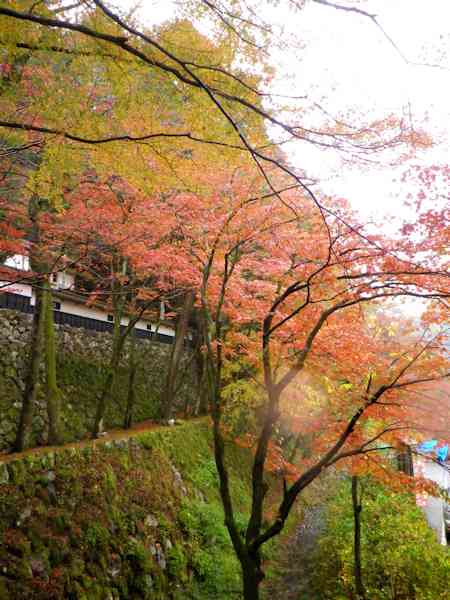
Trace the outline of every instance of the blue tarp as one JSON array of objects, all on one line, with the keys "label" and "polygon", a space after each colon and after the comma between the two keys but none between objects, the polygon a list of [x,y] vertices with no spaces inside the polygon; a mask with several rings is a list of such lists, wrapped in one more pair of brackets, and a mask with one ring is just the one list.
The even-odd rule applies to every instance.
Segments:
[{"label": "blue tarp", "polygon": [[421,452],[431,452],[437,444],[437,440],[429,440],[422,443],[418,446],[418,450]]},{"label": "blue tarp", "polygon": [[441,462],[442,462],[446,461],[449,451],[449,446],[448,444],[444,446],[437,449],[436,452],[437,459]]},{"label": "blue tarp", "polygon": [[441,462],[445,462],[449,455],[449,445],[447,444],[443,446],[438,447],[437,444],[438,444],[437,440],[428,440],[421,443],[418,447],[419,452],[426,453],[433,452],[436,456],[437,460]]}]

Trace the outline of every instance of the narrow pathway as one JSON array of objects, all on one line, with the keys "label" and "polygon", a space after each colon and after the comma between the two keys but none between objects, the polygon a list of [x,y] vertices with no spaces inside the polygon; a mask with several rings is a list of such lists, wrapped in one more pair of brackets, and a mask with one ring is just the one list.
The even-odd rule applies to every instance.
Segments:
[{"label": "narrow pathway", "polygon": [[[39,455],[57,451],[66,448],[81,448],[89,445],[94,446],[100,445],[110,440],[125,439],[146,431],[176,427],[176,425],[163,425],[155,421],[147,420],[134,425],[129,429],[113,429],[95,440],[88,438],[78,441],[69,442],[65,444],[56,446],[42,446],[30,448],[20,452],[12,453],[4,452],[0,453],[0,464],[5,464],[29,455]],[[206,417],[197,417],[189,420],[194,421],[203,419]]]},{"label": "narrow pathway", "polygon": [[324,527],[323,520],[323,507],[317,506],[306,509],[304,519],[287,542],[284,552],[277,561],[279,574],[267,585],[266,597],[278,600],[319,600],[314,594],[311,588],[311,575],[317,567],[315,563],[313,554],[320,534]]}]

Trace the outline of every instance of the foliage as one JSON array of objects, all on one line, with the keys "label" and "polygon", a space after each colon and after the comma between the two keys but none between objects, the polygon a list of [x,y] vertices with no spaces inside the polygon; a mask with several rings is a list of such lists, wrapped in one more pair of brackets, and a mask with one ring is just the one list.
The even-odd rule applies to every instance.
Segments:
[{"label": "foliage", "polygon": [[[368,597],[373,600],[444,600],[447,596],[450,583],[450,564],[447,549],[439,544],[434,533],[429,527],[422,512],[416,505],[412,495],[404,493],[395,493],[369,479],[364,483],[362,518],[362,574]],[[336,497],[330,502],[326,519],[326,531],[321,538],[316,557],[317,565],[314,581],[316,589],[322,599],[348,598],[353,592],[353,520],[349,483],[340,484]]]},{"label": "foliage", "polygon": [[228,362],[225,367],[224,372],[224,378],[225,382],[223,392],[224,409],[223,410],[223,423],[232,436],[241,436],[249,432],[256,432],[258,425],[258,411],[262,409],[264,402],[260,389],[255,378],[257,374],[255,370],[249,362],[245,360],[245,356],[239,356],[237,360]]},{"label": "foliage", "polygon": [[195,501],[193,502],[185,502],[179,516],[181,525],[191,539],[192,547],[192,565],[198,577],[197,589],[202,591],[205,597],[226,598],[235,598],[240,585],[240,569],[238,561],[234,555],[228,533],[223,520],[222,508],[218,502],[207,504],[203,502]]}]

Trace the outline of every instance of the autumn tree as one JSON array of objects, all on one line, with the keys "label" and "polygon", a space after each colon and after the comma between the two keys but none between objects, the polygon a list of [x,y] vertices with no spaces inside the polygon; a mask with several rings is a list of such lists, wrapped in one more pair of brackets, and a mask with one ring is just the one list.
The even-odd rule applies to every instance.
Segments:
[{"label": "autumn tree", "polygon": [[[397,257],[393,248],[378,236],[363,235],[360,227],[348,225],[351,217],[338,209],[333,218],[305,212],[305,199],[287,192],[272,195],[266,203],[238,203],[230,208],[224,203],[210,207],[215,216],[207,221],[218,225],[209,229],[210,239],[205,239],[201,254],[196,235],[196,254],[203,257],[201,297],[205,320],[208,324],[207,354],[217,463],[227,526],[243,570],[244,598],[256,598],[263,573],[261,566],[261,546],[281,531],[297,496],[325,469],[348,457],[379,451],[377,443],[408,427],[405,417],[405,393],[411,387],[449,376],[443,346],[445,335],[439,332],[429,338],[410,339],[404,347],[399,340],[390,342],[367,334],[362,306],[372,302],[408,296],[439,301],[449,294],[446,276]],[[321,422],[321,437],[309,465],[285,487],[276,518],[267,526],[263,526],[263,510],[267,487],[265,469],[270,460],[271,444],[279,418],[282,395],[307,366],[328,378],[332,392],[328,415],[335,415],[335,426],[327,430]],[[224,454],[223,411],[223,367],[228,357],[245,351],[259,367],[265,400],[262,423],[255,442],[255,455],[252,475],[253,501],[245,536],[241,537],[235,523]],[[253,335],[245,334],[245,323],[253,323]]]},{"label": "autumn tree", "polygon": [[[1,99],[3,112],[13,117],[14,121],[1,123],[6,132],[26,132],[24,146],[35,145],[40,148],[40,168],[33,181],[36,195],[46,198],[55,206],[61,206],[61,197],[67,198],[66,190],[77,185],[87,165],[100,175],[112,173],[147,195],[164,194],[175,188],[191,188],[196,185],[195,178],[199,166],[226,151],[234,159],[239,148],[226,140],[234,135],[229,129],[229,124],[204,95],[200,85],[192,87],[182,79],[173,78],[174,69],[147,57],[142,49],[134,57],[127,52],[97,52],[97,42],[83,33],[78,36],[67,21],[70,32],[46,27],[53,18],[64,19],[64,6],[58,3],[39,7],[38,12],[46,22],[35,30],[36,21],[26,24],[27,14],[34,19],[35,8],[30,2],[23,26],[17,29],[16,13],[6,9],[3,33],[3,71],[12,83]],[[169,48],[180,48],[179,39],[183,40],[183,62],[195,61],[197,55],[210,53],[223,65],[231,65],[236,52],[223,41],[215,44],[197,32],[187,20],[160,28],[156,35]],[[94,10],[86,3],[80,3],[82,10],[75,19],[84,32],[88,24],[107,28],[115,21],[99,6]],[[172,376],[179,362],[179,347],[183,337],[182,331],[175,346],[166,390],[168,413],[172,402]],[[230,95],[240,83],[225,72],[213,71],[209,79],[224,79]],[[114,292],[112,298],[116,300],[116,340],[121,339],[119,313],[123,312],[123,296]],[[78,126],[85,123],[87,135],[58,135],[57,130]],[[252,141],[260,144],[267,139],[257,123],[255,118],[247,124],[253,126]],[[101,398],[94,430],[98,429],[105,403]],[[118,142],[134,142],[124,155]],[[213,135],[210,139],[203,134],[206,121]],[[11,153],[20,151],[20,146],[14,147],[14,137],[10,137]],[[142,123],[147,123],[150,129],[141,136]],[[22,123],[14,118],[19,104]],[[135,90],[131,96],[128,92],[127,82]],[[118,341],[114,362],[120,354]],[[20,69],[26,79],[15,76]],[[113,380],[109,377],[106,387],[111,388]],[[204,121],[198,122],[198,114],[204,114]],[[158,64],[155,78],[151,70]],[[130,268],[122,266],[116,273]],[[20,2],[17,7],[27,10]],[[117,151],[122,157],[117,161]]]},{"label": "autumn tree", "polygon": [[[189,280],[181,255],[178,261],[178,269],[165,270],[162,265],[167,264],[168,253],[171,248],[175,259],[177,255],[172,243],[173,221],[165,208],[163,199],[159,196],[147,197],[118,178],[103,181],[91,172],[65,197],[68,208],[60,214],[57,225],[54,230],[61,247],[65,247],[85,284],[86,301],[100,304],[111,309],[114,320],[111,354],[108,361],[107,373],[98,401],[93,428],[94,437],[100,432],[102,419],[109,404],[117,371],[122,357],[126,341],[133,336],[133,330],[141,318],[151,318],[156,325],[155,338],[160,317],[160,304],[162,300],[172,303]],[[132,407],[132,380],[130,386],[126,421],[130,422]],[[134,352],[130,349],[131,375],[136,366]]]}]

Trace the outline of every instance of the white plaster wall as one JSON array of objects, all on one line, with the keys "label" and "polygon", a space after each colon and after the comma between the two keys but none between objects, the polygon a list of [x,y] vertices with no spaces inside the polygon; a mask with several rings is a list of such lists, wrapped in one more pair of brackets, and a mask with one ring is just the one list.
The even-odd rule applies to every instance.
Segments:
[{"label": "white plaster wall", "polygon": [[[89,306],[69,300],[63,299],[58,299],[61,304],[61,312],[67,313],[84,317],[95,319],[102,321],[108,322],[108,313],[100,309],[93,306]],[[175,334],[174,330],[166,326],[160,326],[157,331],[163,335],[174,336]],[[137,329],[147,330],[147,325],[151,323],[145,320],[139,320],[136,326]],[[129,317],[124,317],[121,321],[121,325],[127,325],[129,321]],[[155,331],[157,326],[155,324],[151,324],[151,330]]]},{"label": "white plaster wall", "polygon": [[[147,325],[151,325],[151,331],[153,332],[158,331],[158,333],[169,336],[175,336],[175,330],[164,325],[158,325],[146,320],[142,319],[137,322],[136,327],[137,329],[141,329],[148,330]],[[121,322],[122,325],[126,325],[130,322],[128,317],[124,317]]]},{"label": "white plaster wall", "polygon": [[31,286],[26,284],[6,282],[2,281],[0,284],[2,292],[6,292],[13,293],[25,296],[31,298],[32,294],[32,290]]},{"label": "white plaster wall", "polygon": [[[56,298],[55,300],[61,303],[60,311],[78,316],[90,318],[108,322],[108,312],[93,306],[89,306],[68,299]],[[2,290],[6,292],[14,293],[29,297],[31,306],[35,306],[35,299],[30,285],[22,284],[18,283],[0,282],[0,285],[6,285]],[[159,326],[144,319],[140,319],[136,325],[136,329],[148,330],[147,325],[151,324],[151,331],[155,332],[156,330],[161,334],[174,337],[175,333],[174,329],[164,325]],[[65,273],[57,273],[61,278],[53,285],[59,289],[67,289],[73,287],[74,279],[72,275]],[[127,325],[129,321],[128,317],[124,317],[121,322],[122,325]]]},{"label": "white plaster wall", "polygon": [[105,312],[100,309],[93,306],[87,306],[83,304],[79,303],[63,298],[57,298],[57,301],[61,303],[60,311],[71,314],[89,318],[96,319],[102,321],[108,321],[107,316],[108,313]]},{"label": "white plaster wall", "polygon": [[[444,503],[442,499],[426,494],[420,494],[417,500],[424,512],[430,527],[434,530],[438,540],[443,545],[447,545],[444,518]],[[450,486],[450,474],[444,466],[429,460],[424,457],[420,457],[415,460],[415,473],[438,484],[442,488],[447,490]]]},{"label": "white plaster wall", "polygon": [[423,509],[430,527],[435,531],[438,541],[443,545],[447,545],[444,518],[444,504],[442,500],[433,496],[429,496]]},{"label": "white plaster wall", "polygon": [[4,265],[18,270],[24,271],[28,271],[30,267],[29,264],[29,260],[28,256],[17,254],[7,258],[4,262]]},{"label": "white plaster wall", "polygon": [[424,477],[433,481],[446,490],[450,485],[450,474],[445,467],[441,465],[431,461],[425,461],[423,471]]},{"label": "white plaster wall", "polygon": [[53,285],[59,289],[74,289],[75,278],[74,275],[64,272],[57,272],[56,275],[56,284]]}]

